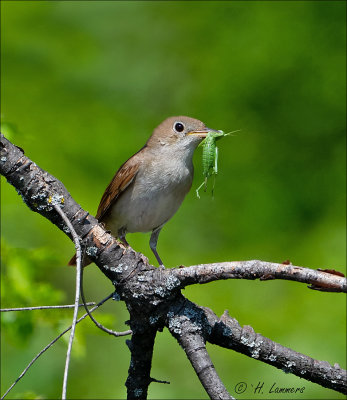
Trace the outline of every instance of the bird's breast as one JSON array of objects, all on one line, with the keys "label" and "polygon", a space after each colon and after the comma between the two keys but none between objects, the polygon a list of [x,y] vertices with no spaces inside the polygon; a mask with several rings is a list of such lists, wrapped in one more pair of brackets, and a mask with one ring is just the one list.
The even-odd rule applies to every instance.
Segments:
[{"label": "bird's breast", "polygon": [[[175,214],[192,185],[193,175],[193,167],[192,163],[188,164],[179,160],[168,160],[154,159],[141,166],[133,182],[118,199],[115,203],[111,211],[110,228],[112,232],[116,229],[124,228],[129,232],[146,232],[164,224]],[[114,226],[112,230],[112,222]]]}]

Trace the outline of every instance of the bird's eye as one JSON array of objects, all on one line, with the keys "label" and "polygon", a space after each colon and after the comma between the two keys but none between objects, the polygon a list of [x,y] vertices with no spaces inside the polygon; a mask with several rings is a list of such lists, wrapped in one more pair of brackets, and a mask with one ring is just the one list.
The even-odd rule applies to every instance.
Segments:
[{"label": "bird's eye", "polygon": [[174,125],[174,129],[175,131],[180,133],[184,131],[184,125],[180,122],[176,122]]}]

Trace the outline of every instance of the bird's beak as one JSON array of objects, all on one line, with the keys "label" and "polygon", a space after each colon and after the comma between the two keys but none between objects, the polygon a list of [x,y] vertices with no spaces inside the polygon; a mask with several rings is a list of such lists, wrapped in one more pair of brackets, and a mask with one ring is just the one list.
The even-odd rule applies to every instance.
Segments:
[{"label": "bird's beak", "polygon": [[206,138],[207,134],[211,132],[220,132],[206,127],[205,129],[193,131],[189,132],[188,135],[191,135],[196,136],[202,138]]}]

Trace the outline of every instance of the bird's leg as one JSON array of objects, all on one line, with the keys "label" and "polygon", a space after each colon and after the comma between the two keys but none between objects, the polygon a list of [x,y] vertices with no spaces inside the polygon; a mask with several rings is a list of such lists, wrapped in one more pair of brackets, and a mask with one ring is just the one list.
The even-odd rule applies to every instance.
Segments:
[{"label": "bird's leg", "polygon": [[130,247],[130,246],[126,239],[125,234],[124,236],[120,236],[119,238],[121,242],[126,246],[124,247]]},{"label": "bird's leg", "polygon": [[127,247],[129,247],[130,246],[126,239],[126,232],[125,228],[122,228],[118,230],[118,237],[123,244]]},{"label": "bird's leg", "polygon": [[158,227],[158,228],[153,229],[150,239],[150,243],[149,241],[150,247],[156,258],[159,264],[160,269],[161,268],[165,268],[161,259],[156,249],[157,245],[158,237],[162,227]]}]

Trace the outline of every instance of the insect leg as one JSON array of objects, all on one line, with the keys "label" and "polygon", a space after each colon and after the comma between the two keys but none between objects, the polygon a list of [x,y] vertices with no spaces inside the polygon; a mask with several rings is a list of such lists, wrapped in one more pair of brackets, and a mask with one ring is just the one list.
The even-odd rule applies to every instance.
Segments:
[{"label": "insect leg", "polygon": [[215,157],[214,170],[214,174],[217,174],[218,172],[218,148],[216,145],[215,152]]},{"label": "insect leg", "polygon": [[213,177],[212,195],[213,199],[214,197],[214,191],[215,185],[216,175],[218,172],[218,148],[216,145],[215,150],[214,160]]},{"label": "insect leg", "polygon": [[213,176],[213,180],[212,195],[213,200],[214,198],[214,190],[215,186],[216,174],[214,174]]},{"label": "insect leg", "polygon": [[207,183],[208,177],[211,175],[207,175],[205,178],[204,183],[204,190],[206,193],[207,187]]},{"label": "insect leg", "polygon": [[202,183],[196,190],[197,197],[200,199],[199,191],[201,188],[205,183],[205,181],[202,182]]}]

